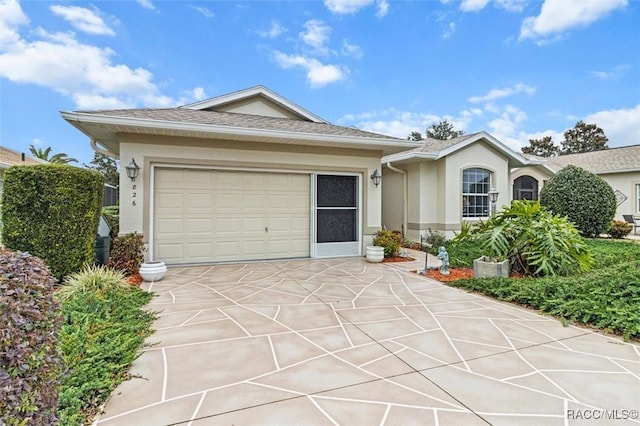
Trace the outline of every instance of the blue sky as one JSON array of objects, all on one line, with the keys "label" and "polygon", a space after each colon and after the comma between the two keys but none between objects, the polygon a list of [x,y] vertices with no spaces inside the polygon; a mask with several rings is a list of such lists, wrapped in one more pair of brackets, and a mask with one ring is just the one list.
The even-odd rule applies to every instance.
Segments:
[{"label": "blue sky", "polygon": [[0,144],[26,153],[30,144],[68,154],[86,164],[94,156],[86,137],[62,119],[58,111],[150,107],[172,107],[262,84],[330,122],[404,138],[413,130],[423,131],[431,124],[446,118],[467,133],[486,130],[517,151],[531,139],[551,135],[558,144],[565,129],[573,127],[578,120],[598,124],[609,138],[609,147],[640,144],[640,0],[454,0],[426,1],[362,0],[288,1],[32,1],[0,0]]}]

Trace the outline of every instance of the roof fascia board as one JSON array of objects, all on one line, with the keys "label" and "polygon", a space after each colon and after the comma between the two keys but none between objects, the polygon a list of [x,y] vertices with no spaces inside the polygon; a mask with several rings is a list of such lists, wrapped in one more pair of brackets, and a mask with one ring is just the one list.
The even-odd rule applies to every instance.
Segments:
[{"label": "roof fascia board", "polygon": [[250,88],[211,98],[190,104],[179,107],[181,108],[197,110],[202,110],[217,106],[223,105],[247,98],[257,95],[261,95],[267,98],[273,102],[309,120],[314,122],[330,124],[328,121],[316,115],[276,93],[272,91],[264,86],[255,86]]},{"label": "roof fascia board", "polygon": [[416,152],[406,151],[395,154],[388,155],[383,157],[381,161],[383,164],[392,163],[405,162],[411,160],[434,160],[438,159],[437,154],[421,152]]},{"label": "roof fascia board", "polygon": [[[62,117],[72,124],[76,123],[80,124],[85,123],[92,124],[113,125],[129,127],[137,127],[153,129],[162,129],[201,133],[213,133],[221,135],[233,135],[258,137],[263,136],[293,140],[301,139],[319,142],[339,142],[378,146],[382,149],[386,147],[401,147],[409,149],[418,147],[415,142],[400,142],[395,139],[381,139],[336,135],[329,135],[264,129],[260,129],[204,124],[175,122],[123,117],[113,117],[101,115],[72,112],[61,112]],[[94,136],[82,130],[88,137]]]}]

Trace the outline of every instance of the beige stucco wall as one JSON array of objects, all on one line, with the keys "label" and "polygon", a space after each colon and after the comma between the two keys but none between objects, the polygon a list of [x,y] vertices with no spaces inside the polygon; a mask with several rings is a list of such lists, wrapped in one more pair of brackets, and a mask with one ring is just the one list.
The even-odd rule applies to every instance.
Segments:
[{"label": "beige stucco wall", "polygon": [[239,113],[280,118],[284,118],[300,120],[300,117],[295,115],[290,111],[278,106],[272,102],[258,96],[255,96],[250,98],[234,102],[230,104],[216,107],[216,111]]},{"label": "beige stucco wall", "polygon": [[[425,160],[394,166],[405,170],[408,174],[407,228],[406,235],[408,239],[417,240],[429,230],[440,232],[451,238],[456,230],[460,229],[462,221],[462,177],[464,169],[477,167],[489,170],[493,175],[492,185],[500,192],[497,204],[498,209],[510,202],[511,196],[511,186],[509,178],[508,158],[484,142],[478,142],[438,160]],[[396,200],[401,189],[396,178],[392,176],[391,185],[385,186],[384,202]],[[383,222],[396,225],[398,219],[386,204],[383,208]],[[479,219],[464,219],[473,222]]]},{"label": "beige stucco wall", "polygon": [[617,220],[624,220],[623,215],[628,214],[639,216],[640,212],[638,204],[638,197],[636,185],[640,185],[640,172],[630,173],[626,173],[604,174],[600,175],[612,188],[614,191],[618,190],[624,194],[627,198],[622,204],[618,205],[615,218]]},{"label": "beige stucco wall", "polygon": [[404,208],[405,198],[404,178],[403,174],[392,170],[387,167],[383,167],[383,176],[381,184],[382,202],[382,226],[390,230],[402,230],[404,222]]},{"label": "beige stucco wall", "polygon": [[125,168],[121,167],[120,208],[120,230],[122,234],[135,231],[143,234],[148,242],[150,215],[150,171],[152,165],[163,164],[174,164],[213,167],[227,167],[251,170],[258,170],[316,172],[339,172],[360,173],[362,181],[362,206],[363,254],[365,245],[370,245],[374,233],[381,228],[381,187],[375,187],[369,178],[375,169],[381,170],[380,160],[381,152],[375,151],[257,143],[246,143],[238,141],[226,141],[189,138],[178,138],[123,134],[120,138],[120,159],[123,164],[128,164],[132,157],[142,169],[134,185],[127,177]]}]

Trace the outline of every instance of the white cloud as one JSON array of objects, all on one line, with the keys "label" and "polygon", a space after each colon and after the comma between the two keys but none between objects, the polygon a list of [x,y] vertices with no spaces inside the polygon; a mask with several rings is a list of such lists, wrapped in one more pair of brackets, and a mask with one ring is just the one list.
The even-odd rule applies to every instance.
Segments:
[{"label": "white cloud", "polygon": [[465,130],[470,122],[470,117],[476,114],[468,111],[456,117],[446,115],[442,116],[434,114],[404,111],[392,108],[384,110],[377,110],[369,111],[357,114],[348,114],[340,118],[337,122],[342,125],[346,126],[353,125],[363,130],[405,139],[414,131],[418,131],[424,135],[427,127],[440,121],[446,119],[453,124],[456,130]]},{"label": "white cloud", "polygon": [[387,15],[388,13],[389,8],[389,4],[387,0],[379,0],[377,6],[376,16],[380,18],[381,18]]},{"label": "white cloud", "polygon": [[215,16],[214,12],[213,12],[207,8],[202,6],[191,6],[192,8],[193,9],[201,14],[205,17],[207,18],[211,18]]},{"label": "white cloud", "polygon": [[277,21],[272,21],[268,30],[266,30],[258,31],[258,35],[259,35],[264,38],[275,38],[282,34],[284,32],[288,30]]},{"label": "white cloud", "polygon": [[451,37],[455,32],[456,30],[456,26],[455,22],[449,22],[448,26],[444,29],[442,33],[442,37],[443,39],[447,39]]},{"label": "white cloud", "polygon": [[587,26],[600,19],[613,11],[627,6],[628,0],[599,0],[595,1],[575,0],[545,0],[543,4],[539,15],[525,18],[522,24],[519,39],[521,40],[528,39],[539,40],[543,43],[549,39],[560,36],[564,33],[574,28]]},{"label": "white cloud", "polygon": [[611,147],[620,146],[636,145],[640,143],[640,103],[634,107],[618,109],[606,110],[593,113],[583,118],[584,123],[595,123],[601,128],[609,139],[608,145]]},{"label": "white cloud", "polygon": [[[43,29],[39,28],[29,33],[32,39],[28,40],[21,37],[19,30],[28,21],[18,6],[18,10],[9,8],[10,14],[0,14],[0,30],[13,36],[3,41],[0,47],[0,77],[17,83],[34,84],[49,88],[74,100],[79,109],[117,108],[138,106],[163,107],[175,105],[175,100],[161,93],[159,88],[153,81],[153,74],[142,67],[132,68],[125,64],[114,63],[115,52],[107,47],[99,47],[79,42],[73,33],[50,33]],[[4,2],[0,7],[0,12],[8,5]]]},{"label": "white cloud", "polygon": [[188,97],[192,99],[197,101],[198,100],[206,99],[207,98],[207,94],[206,93],[202,87],[197,87],[188,92],[187,93]]},{"label": "white cloud", "polygon": [[528,1],[529,0],[496,0],[497,6],[510,12],[518,13],[523,11]]},{"label": "white cloud", "polygon": [[273,56],[274,60],[281,68],[285,69],[297,67],[301,67],[307,71],[307,80],[312,87],[321,87],[331,83],[343,80],[349,75],[349,69],[343,66],[330,64],[324,64],[314,58],[298,55],[288,55],[278,51],[274,51]]},{"label": "white cloud", "polygon": [[24,14],[19,4],[16,0],[5,0],[0,2],[0,50],[7,46],[13,45],[21,40],[18,30],[22,26],[27,25],[29,21],[28,17]]},{"label": "white cloud", "polygon": [[342,53],[343,55],[353,57],[357,59],[361,59],[364,55],[362,49],[357,44],[353,44],[349,43],[347,39],[343,40]]},{"label": "white cloud", "polygon": [[630,67],[627,65],[619,65],[608,71],[591,71],[590,74],[593,77],[600,79],[614,79],[619,77],[627,71]]},{"label": "white cloud", "polygon": [[472,12],[479,11],[486,7],[490,0],[463,0],[460,5],[460,10],[464,11],[465,12]]},{"label": "white cloud", "polygon": [[319,53],[324,54],[328,54],[328,49],[326,46],[330,38],[331,28],[322,21],[314,19],[304,23],[305,31],[299,33],[301,40],[306,44],[314,48]]},{"label": "white cloud", "polygon": [[475,103],[482,102],[491,102],[498,99],[510,96],[516,94],[521,93],[525,93],[530,95],[536,92],[536,88],[527,85],[523,83],[518,83],[513,86],[505,88],[497,89],[493,89],[489,91],[486,95],[480,96],[475,96],[468,98],[469,102]]},{"label": "white cloud", "polygon": [[88,34],[101,35],[115,35],[114,31],[109,27],[99,15],[95,12],[86,8],[77,6],[68,6],[54,5],[49,8],[53,13],[61,17],[71,24],[75,28]]},{"label": "white cloud", "polygon": [[152,2],[151,0],[136,0],[136,2],[140,4],[143,7],[150,10],[156,10],[155,6]]},{"label": "white cloud", "polygon": [[377,4],[376,16],[383,17],[388,13],[389,5],[388,0],[324,0],[325,5],[333,14],[354,14],[362,9],[375,3]]}]

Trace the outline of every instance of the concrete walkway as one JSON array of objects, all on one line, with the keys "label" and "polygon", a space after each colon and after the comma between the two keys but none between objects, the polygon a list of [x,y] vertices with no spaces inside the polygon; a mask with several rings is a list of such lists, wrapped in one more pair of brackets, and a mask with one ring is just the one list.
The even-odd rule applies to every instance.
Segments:
[{"label": "concrete walkway", "polygon": [[96,425],[124,425],[452,425],[637,425],[640,406],[640,346],[574,326],[563,327],[558,321],[525,309],[454,289],[407,271],[424,266],[424,258],[410,264],[370,264],[360,258],[287,261],[169,269],[169,275],[162,281],[145,286],[156,294],[149,307],[160,312],[149,346],[132,367],[133,378],[117,388]]}]

